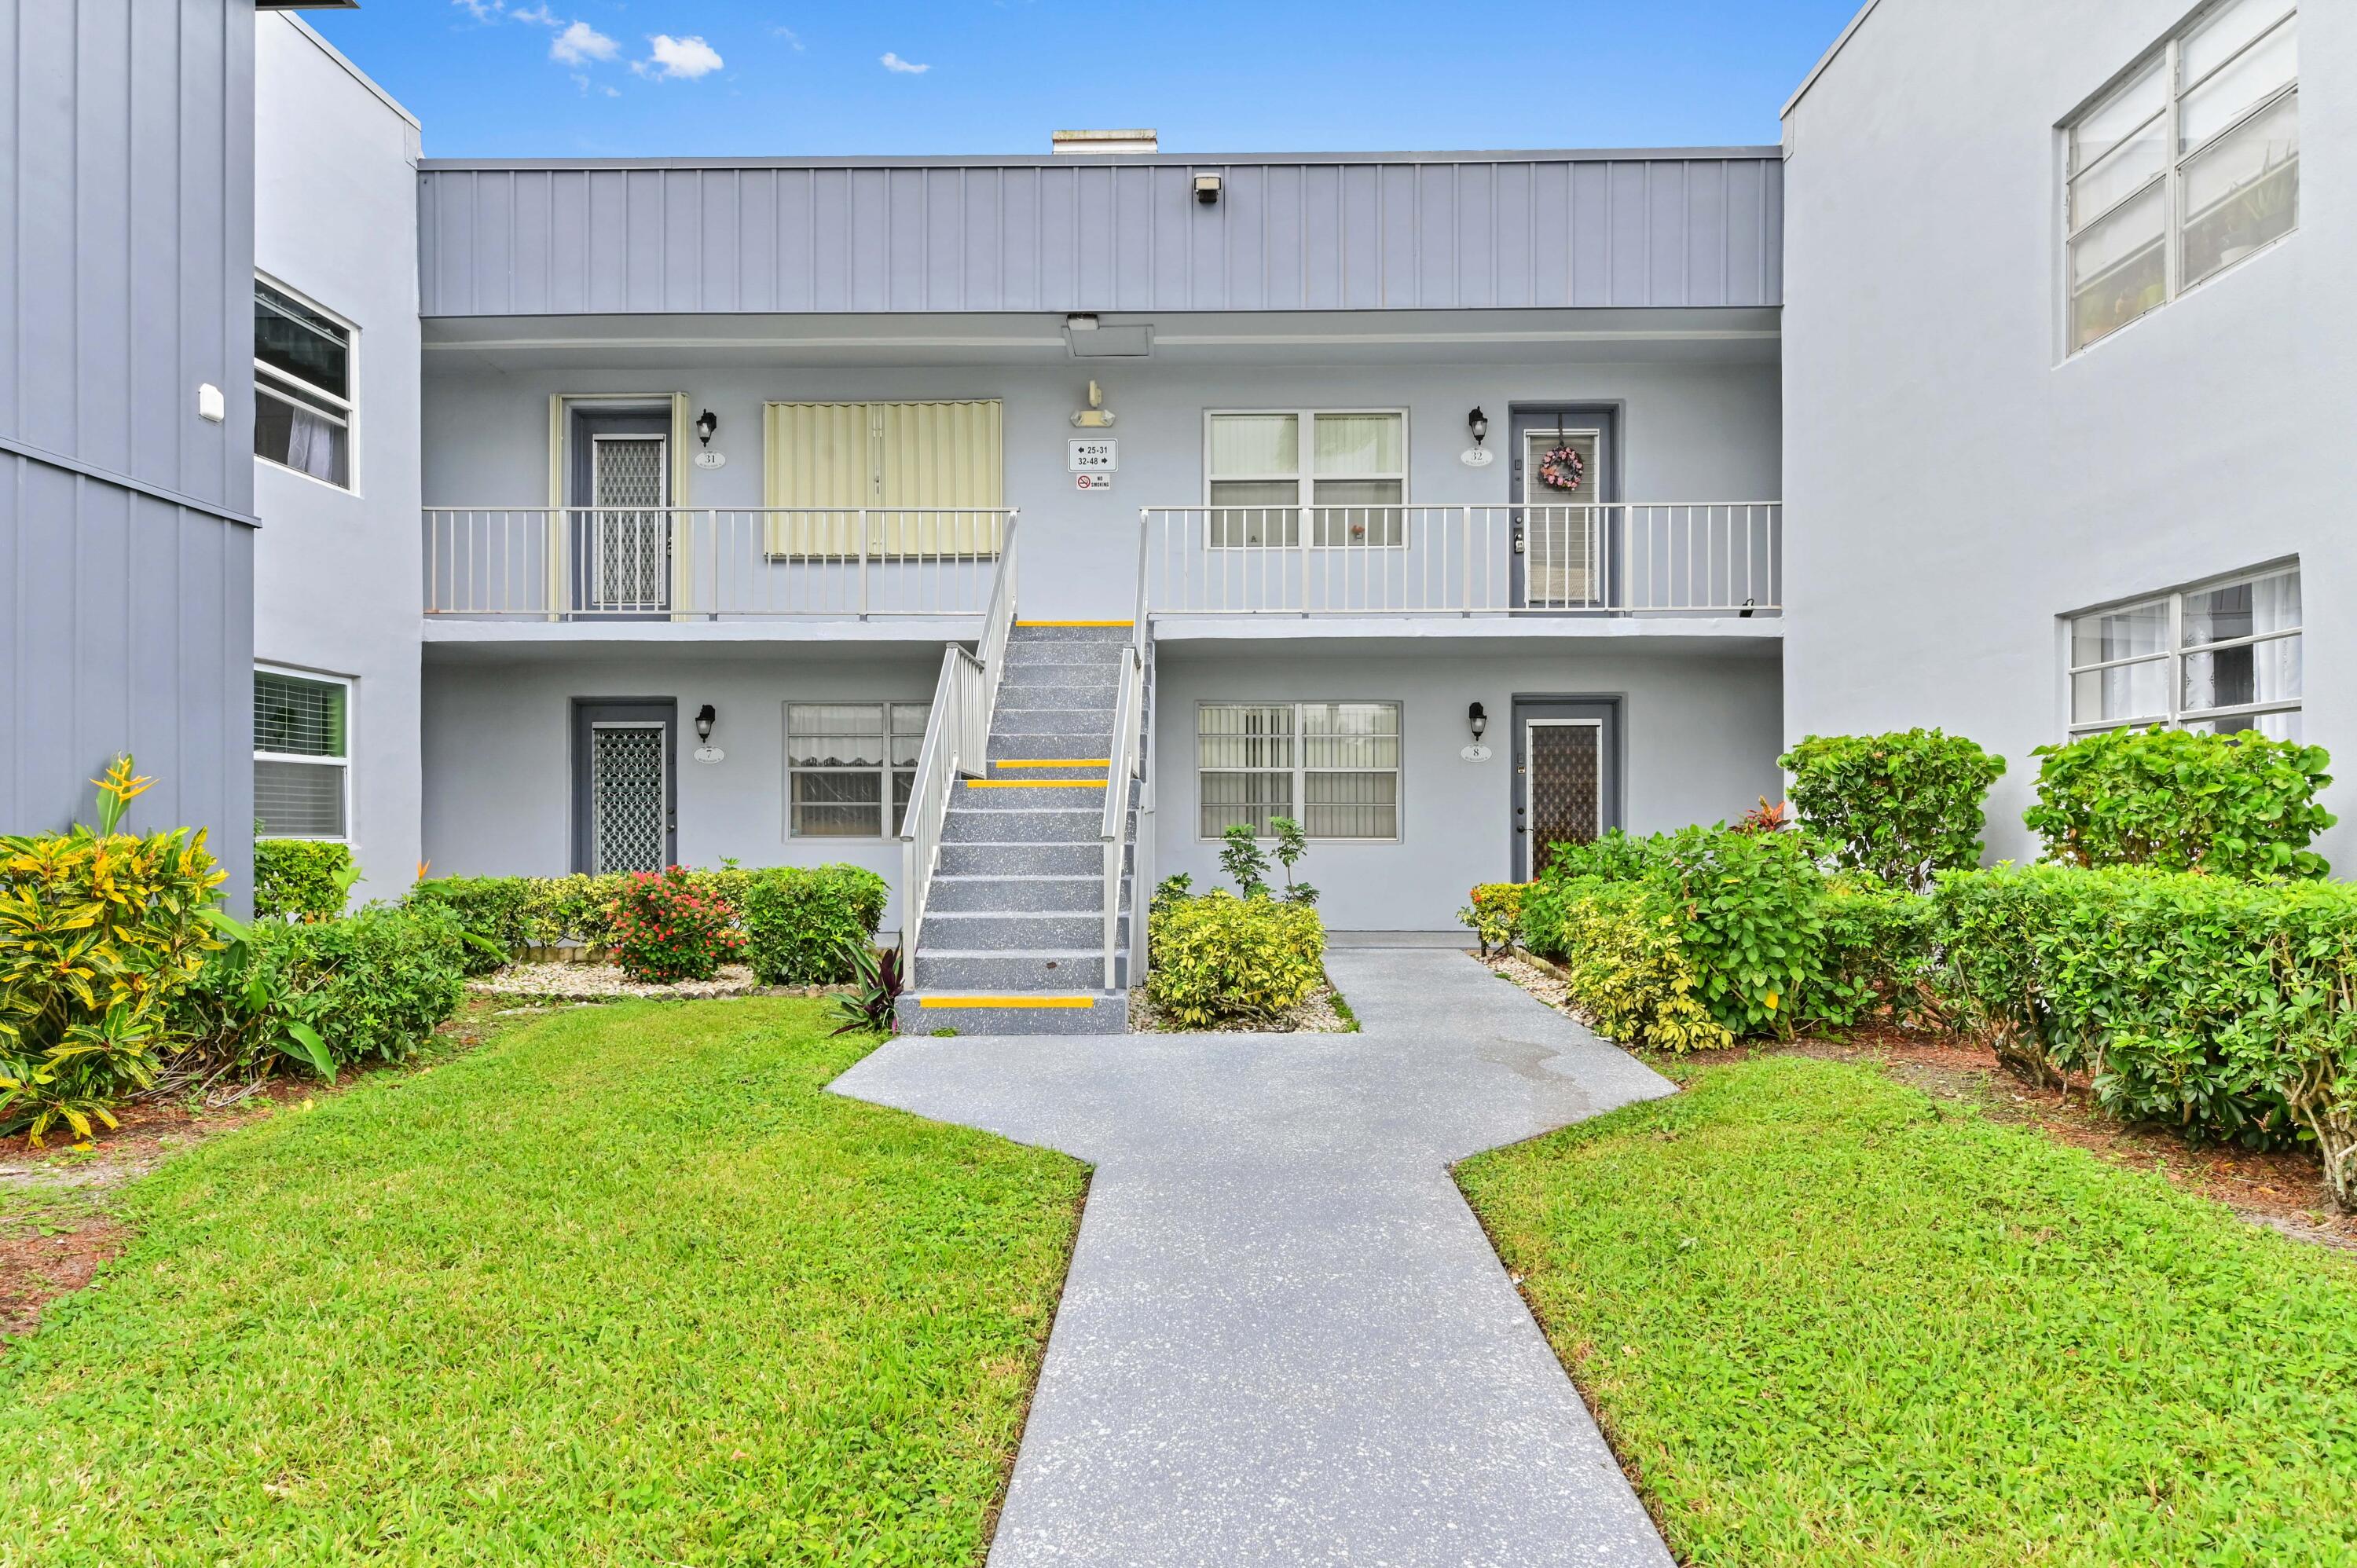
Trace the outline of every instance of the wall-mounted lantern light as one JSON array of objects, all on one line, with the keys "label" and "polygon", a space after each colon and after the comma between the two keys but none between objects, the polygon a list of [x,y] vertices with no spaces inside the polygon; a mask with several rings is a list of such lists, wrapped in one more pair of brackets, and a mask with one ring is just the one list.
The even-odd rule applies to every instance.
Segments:
[{"label": "wall-mounted lantern light", "polygon": [[1474,444],[1478,449],[1484,443],[1489,428],[1489,422],[1482,408],[1477,405],[1467,414],[1467,424]]},{"label": "wall-mounted lantern light", "polygon": [[717,416],[706,407],[697,417],[694,427],[701,444],[707,447],[718,426]]},{"label": "wall-mounted lantern light", "polygon": [[694,721],[694,726],[699,741],[708,742],[716,721],[716,710],[712,703],[705,703],[698,709]]},{"label": "wall-mounted lantern light", "polygon": [[1483,704],[1477,701],[1470,703],[1467,711],[1467,718],[1470,733],[1475,742],[1479,743],[1486,731],[1487,716]]},{"label": "wall-mounted lantern light", "polygon": [[1469,467],[1483,467],[1492,463],[1492,454],[1483,446],[1489,430],[1489,422],[1483,408],[1477,406],[1469,411],[1465,420],[1473,444],[1458,455],[1460,462]]}]

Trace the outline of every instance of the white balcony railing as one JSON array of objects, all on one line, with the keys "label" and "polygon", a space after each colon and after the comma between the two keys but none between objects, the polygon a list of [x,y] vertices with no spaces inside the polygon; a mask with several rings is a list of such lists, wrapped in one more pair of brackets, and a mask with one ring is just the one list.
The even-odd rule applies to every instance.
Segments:
[{"label": "white balcony railing", "polygon": [[1599,502],[1534,505],[1415,504],[1310,507],[1179,506],[1142,509],[1142,542],[1151,614],[1344,616],[1550,612],[1601,614],[1768,615],[1781,609],[1781,502]]},{"label": "white balcony railing", "polygon": [[423,510],[424,609],[428,616],[559,620],[587,619],[909,616],[974,617],[985,611],[1013,509],[881,508],[803,509],[436,507]]}]

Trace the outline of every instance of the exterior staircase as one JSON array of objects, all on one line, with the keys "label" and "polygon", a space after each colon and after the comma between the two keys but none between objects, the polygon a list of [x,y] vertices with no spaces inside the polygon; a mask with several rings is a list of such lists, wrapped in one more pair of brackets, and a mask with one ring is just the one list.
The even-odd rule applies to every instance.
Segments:
[{"label": "exterior staircase", "polygon": [[[985,750],[985,769],[952,782],[912,962],[911,988],[899,1001],[903,1033],[1014,1034],[1119,1032],[1126,1028],[1137,779],[1114,776],[1125,751],[1117,734],[1122,674],[1134,633],[1131,622],[1016,622],[1008,635]],[[1105,790],[1125,791],[1112,973],[1105,961]]]}]

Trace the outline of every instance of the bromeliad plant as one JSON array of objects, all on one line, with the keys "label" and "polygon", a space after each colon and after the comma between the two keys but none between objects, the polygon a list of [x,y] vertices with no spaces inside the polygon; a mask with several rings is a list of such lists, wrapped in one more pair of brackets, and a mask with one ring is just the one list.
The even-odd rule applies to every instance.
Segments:
[{"label": "bromeliad plant", "polygon": [[700,886],[687,868],[674,865],[661,873],[633,873],[612,903],[610,918],[616,958],[627,975],[636,982],[665,984],[710,979],[743,948],[744,935],[735,929],[736,910],[726,899]]},{"label": "bromeliad plant", "polygon": [[124,754],[97,780],[99,828],[77,825],[66,833],[0,837],[0,1132],[26,1131],[36,1144],[60,1123],[80,1138],[91,1137],[96,1124],[116,1125],[110,1105],[156,1081],[169,1004],[221,941],[212,926],[224,874],[205,848],[205,832],[180,828],[142,836],[119,832],[130,803],[151,786]]}]

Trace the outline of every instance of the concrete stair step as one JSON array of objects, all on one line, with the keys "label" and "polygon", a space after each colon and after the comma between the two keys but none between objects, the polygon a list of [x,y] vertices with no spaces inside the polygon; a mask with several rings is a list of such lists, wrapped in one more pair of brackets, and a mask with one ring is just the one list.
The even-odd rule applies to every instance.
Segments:
[{"label": "concrete stair step", "polygon": [[920,950],[979,952],[1079,950],[1102,941],[1103,918],[1101,911],[1031,913],[993,908],[988,909],[951,912],[928,911],[923,925]]},{"label": "concrete stair step", "polygon": [[1017,619],[1010,629],[1009,646],[1053,642],[1121,644],[1133,640],[1134,625],[1127,621],[1111,622],[1049,621]]},{"label": "concrete stair step", "polygon": [[995,1036],[1123,1033],[1127,1029],[1127,993],[1088,991],[1067,993],[905,992],[898,1002],[899,1026],[902,1034]]},{"label": "concrete stair step", "polygon": [[1020,776],[961,780],[952,790],[952,805],[953,810],[996,811],[1083,809],[1092,807],[1102,814],[1107,780],[1102,771],[1092,777],[1034,780]]},{"label": "concrete stair step", "polygon": [[1071,762],[1083,760],[1094,762],[1102,772],[1110,766],[1111,736],[1108,733],[1058,735],[995,733],[989,739],[987,756],[994,773],[1021,771],[1006,765],[1018,762]]},{"label": "concrete stair step", "polygon": [[[926,936],[931,938],[934,919],[950,915],[981,911],[1036,913],[1083,913],[1100,918],[1105,889],[1102,871],[1081,874],[1046,873],[945,873],[936,869],[928,892]],[[1128,879],[1125,875],[1121,894],[1126,907]]]},{"label": "concrete stair step", "polygon": [[1028,779],[1046,784],[1052,782],[1068,783],[1085,780],[1103,781],[1108,776],[1109,759],[1102,756],[1082,756],[1065,758],[1028,757],[991,760],[987,777],[1006,785]]},{"label": "concrete stair step", "polygon": [[[920,950],[913,963],[913,988],[919,991],[1058,991],[1103,990],[1101,949],[1093,944],[1086,948],[1021,952],[948,950]],[[1125,983],[1126,950],[1116,950],[1115,988]]]},{"label": "concrete stair step", "polygon": [[[1102,843],[1103,813],[1101,798],[1087,809],[976,809],[953,797],[943,824],[943,843],[1021,843],[1039,844]],[[1125,841],[1135,836],[1135,811],[1124,832]],[[1000,792],[960,790],[956,796],[981,795]]]},{"label": "concrete stair step", "polygon": [[[943,843],[935,871],[935,886],[949,876],[1039,875],[1083,877],[1101,885],[1103,848],[1100,842],[1063,843]],[[1125,875],[1134,867],[1134,845],[1124,845]]]}]

